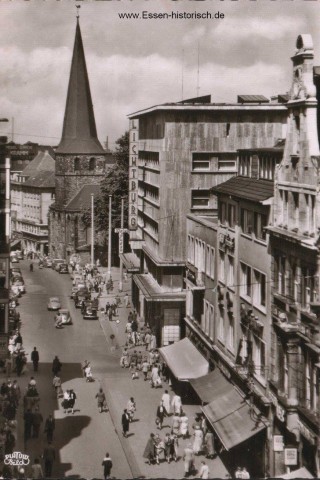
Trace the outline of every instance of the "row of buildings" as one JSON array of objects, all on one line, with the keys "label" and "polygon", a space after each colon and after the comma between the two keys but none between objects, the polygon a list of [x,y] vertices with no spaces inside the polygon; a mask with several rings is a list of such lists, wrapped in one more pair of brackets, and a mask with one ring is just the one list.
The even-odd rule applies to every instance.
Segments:
[{"label": "row of buildings", "polygon": [[[133,276],[132,296],[134,305],[142,319],[152,327],[169,366],[179,379],[178,365],[180,355],[194,355],[194,369],[200,352],[212,373],[190,381],[203,403],[203,410],[224,448],[226,459],[235,464],[246,461],[252,476],[281,475],[300,468],[319,476],[319,415],[320,341],[319,262],[320,202],[319,110],[317,99],[320,95],[319,68],[313,66],[314,51],[311,35],[300,35],[296,42],[290,91],[269,100],[263,96],[239,95],[236,103],[216,104],[206,97],[155,106],[130,115],[129,221],[131,253],[122,254],[122,260]],[[179,340],[185,337],[190,341],[182,352]]]}]

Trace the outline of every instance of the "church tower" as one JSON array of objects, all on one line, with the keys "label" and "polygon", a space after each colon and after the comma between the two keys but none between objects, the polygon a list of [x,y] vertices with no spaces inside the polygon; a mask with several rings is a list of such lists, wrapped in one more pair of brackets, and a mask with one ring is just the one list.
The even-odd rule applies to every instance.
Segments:
[{"label": "church tower", "polygon": [[79,246],[86,243],[86,238],[81,239],[79,230],[85,230],[80,225],[83,212],[92,193],[97,194],[99,189],[99,185],[105,174],[105,152],[98,139],[97,134],[89,82],[79,21],[77,17],[74,46],[69,81],[61,141],[56,150],[55,183],[55,202],[51,209],[50,224],[50,250],[53,255],[66,258],[69,254],[74,253]]}]

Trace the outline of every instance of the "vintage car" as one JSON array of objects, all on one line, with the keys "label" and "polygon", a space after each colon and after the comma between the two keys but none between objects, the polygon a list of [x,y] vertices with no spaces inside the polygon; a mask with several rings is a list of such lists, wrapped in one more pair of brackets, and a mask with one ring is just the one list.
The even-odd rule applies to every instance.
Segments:
[{"label": "vintage car", "polygon": [[58,270],[60,274],[68,274],[69,272],[68,265],[65,263],[61,264],[58,264],[57,268],[57,272]]},{"label": "vintage car", "polygon": [[52,268],[55,269],[56,269],[57,265],[61,263],[65,263],[65,260],[63,259],[56,258],[52,259]]},{"label": "vintage car", "polygon": [[25,286],[24,282],[22,278],[16,278],[16,276],[12,282],[12,289],[14,292],[17,288],[20,293],[25,293]]},{"label": "vintage car", "polygon": [[44,257],[43,263],[43,267],[46,268],[52,268],[53,264],[53,262],[51,258],[47,257],[45,259]]},{"label": "vintage car", "polygon": [[49,311],[55,311],[61,309],[61,305],[59,297],[50,297],[49,300],[47,307]]},{"label": "vintage car", "polygon": [[12,330],[19,328],[20,324],[20,313],[15,310],[17,309],[13,308],[9,308],[9,329]]},{"label": "vintage car", "polygon": [[72,318],[70,313],[69,310],[65,309],[60,309],[55,319],[56,321],[57,319],[58,315],[62,325],[72,325]]},{"label": "vintage car", "polygon": [[85,302],[85,304],[82,309],[82,314],[84,319],[98,319],[98,310],[95,303],[93,302]]},{"label": "vintage car", "polygon": [[10,260],[12,264],[13,263],[19,263],[19,260],[17,256],[11,256]]},{"label": "vintage car", "polygon": [[81,308],[83,304],[86,300],[90,299],[90,295],[88,291],[83,289],[84,290],[80,289],[82,290],[78,291],[74,298],[76,308]]}]

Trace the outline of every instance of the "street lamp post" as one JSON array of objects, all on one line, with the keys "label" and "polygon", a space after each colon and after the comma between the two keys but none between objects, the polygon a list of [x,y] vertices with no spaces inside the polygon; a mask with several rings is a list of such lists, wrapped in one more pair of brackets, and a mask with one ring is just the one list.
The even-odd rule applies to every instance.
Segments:
[{"label": "street lamp post", "polygon": [[111,250],[112,242],[111,238],[112,234],[112,224],[111,226],[112,220],[112,195],[109,195],[109,215],[108,242],[108,274],[109,280],[111,277]]}]

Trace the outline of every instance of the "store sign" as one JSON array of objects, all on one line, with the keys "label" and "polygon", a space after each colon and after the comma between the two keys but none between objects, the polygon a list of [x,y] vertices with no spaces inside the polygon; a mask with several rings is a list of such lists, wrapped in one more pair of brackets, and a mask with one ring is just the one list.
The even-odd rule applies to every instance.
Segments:
[{"label": "store sign", "polygon": [[284,457],[285,465],[288,466],[294,466],[298,464],[298,456],[297,449],[295,448],[285,448],[284,453]]},{"label": "store sign", "polygon": [[285,410],[278,402],[278,400],[276,396],[271,392],[269,392],[269,398],[273,405],[275,406],[276,410],[276,416],[281,422],[285,422]]},{"label": "store sign", "polygon": [[219,360],[218,359],[217,364],[218,367],[227,379],[231,379],[231,374],[228,368]]},{"label": "store sign", "polygon": [[300,432],[308,441],[310,444],[315,445],[316,445],[316,434],[300,420],[298,420],[298,424]]},{"label": "store sign", "polygon": [[124,233],[128,233],[129,231],[128,229],[120,228],[116,228],[114,232],[119,234],[119,254],[122,254],[124,249],[124,244],[123,235]]},{"label": "store sign", "polygon": [[139,144],[138,139],[139,135],[138,128],[135,127],[138,123],[138,120],[131,120],[131,127],[129,137],[130,141],[129,148],[129,226],[128,224],[130,230],[136,230],[138,226],[137,222],[138,220],[138,152]]},{"label": "store sign", "polygon": [[273,438],[273,450],[276,452],[282,452],[284,449],[284,445],[283,436],[281,435],[274,435]]}]

